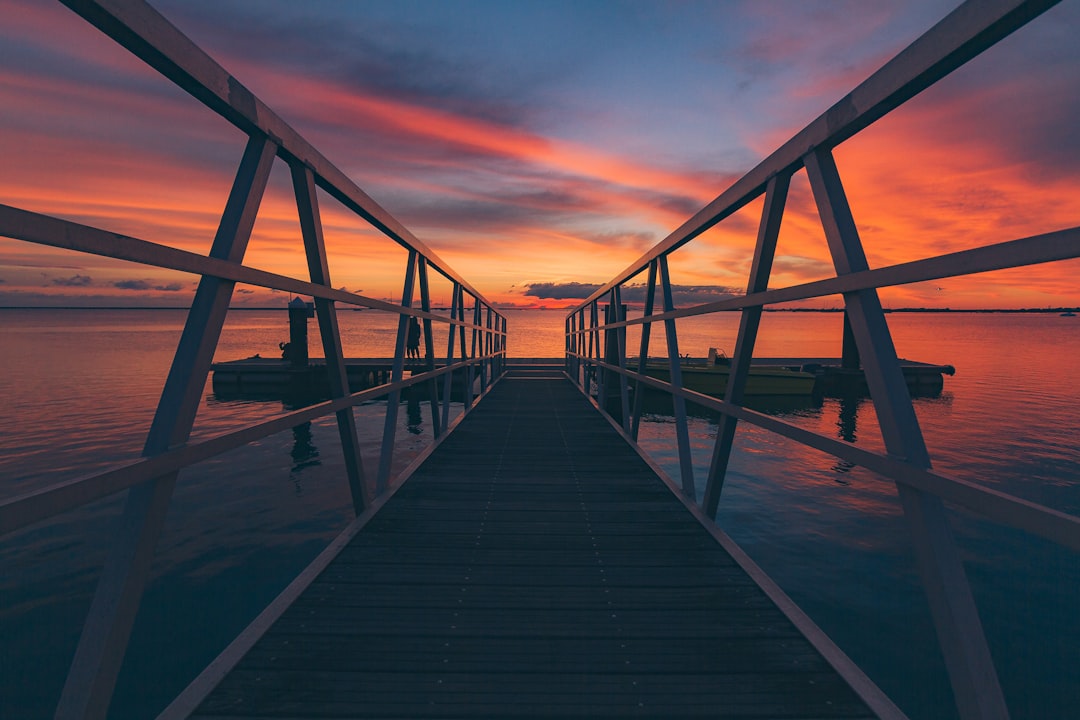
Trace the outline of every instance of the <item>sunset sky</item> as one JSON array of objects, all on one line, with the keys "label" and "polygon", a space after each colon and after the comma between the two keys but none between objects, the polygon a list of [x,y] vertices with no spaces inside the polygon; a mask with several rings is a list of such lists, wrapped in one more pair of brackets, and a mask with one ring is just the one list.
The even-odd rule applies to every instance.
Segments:
[{"label": "sunset sky", "polygon": [[[619,272],[955,7],[952,1],[870,2],[558,2],[349,2],[277,0],[155,0],[153,4],[487,297],[505,305],[564,305]],[[244,136],[61,5],[47,0],[0,0],[0,202],[201,253],[208,249],[244,144]],[[1080,42],[1080,2],[1067,1],[835,151],[872,267],[1080,225]],[[198,278],[0,239],[0,305],[186,305]],[[883,291],[886,306],[1039,307],[1080,305],[1079,262],[1070,262]],[[761,205],[758,201],[672,256],[673,277],[685,305],[744,289]],[[332,283],[375,298],[399,300],[405,253],[322,196]],[[771,285],[777,287],[833,275],[805,176],[794,179]],[[304,278],[302,246],[286,168],[279,160],[246,257],[255,266]],[[277,307],[287,297],[242,286],[233,304]],[[449,302],[449,284],[435,283],[435,302]]]}]

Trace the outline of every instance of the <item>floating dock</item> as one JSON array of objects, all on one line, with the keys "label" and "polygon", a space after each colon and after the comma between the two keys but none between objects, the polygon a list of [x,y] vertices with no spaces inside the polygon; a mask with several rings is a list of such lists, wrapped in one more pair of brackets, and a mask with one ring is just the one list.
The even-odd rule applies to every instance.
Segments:
[{"label": "floating dock", "polygon": [[[312,358],[302,365],[278,358],[257,357],[218,363],[211,365],[213,393],[222,396],[279,396],[290,394],[321,396],[329,394],[329,382],[324,358]],[[354,392],[389,382],[393,360],[388,358],[347,358],[345,362],[350,389]],[[424,363],[418,362],[412,365],[406,363],[405,370],[420,369]]]},{"label": "floating dock", "polygon": [[[211,366],[213,392],[220,397],[266,398],[275,399],[288,396],[320,397],[329,395],[329,385],[324,358],[311,358],[302,367],[283,359],[254,357],[240,360],[216,363]],[[815,379],[810,393],[800,389],[799,394],[820,397],[869,394],[863,369],[844,367],[840,358],[760,358],[752,361],[753,367],[782,369],[812,374]],[[956,374],[952,365],[939,365],[901,359],[900,365],[912,397],[932,397],[941,393],[944,383],[943,376]],[[355,392],[389,382],[393,358],[345,358],[345,365],[351,391]],[[407,373],[422,372],[426,369],[426,360],[406,362],[404,368]],[[562,368],[561,357],[527,361]],[[685,367],[706,366],[706,359],[684,359]],[[427,392],[422,386],[417,386],[416,392]],[[460,380],[455,377],[454,388],[458,388]]]},{"label": "floating dock", "polygon": [[[744,396],[788,396],[827,397],[870,395],[865,375],[857,359],[847,358],[753,358],[751,362],[751,372],[744,392]],[[708,358],[681,357],[683,384],[687,389],[722,398],[726,387],[728,359],[711,351]],[[943,391],[945,375],[954,375],[956,371],[952,365],[941,365],[903,359],[898,360],[911,397],[935,397]],[[666,357],[649,357],[646,374],[669,383]],[[637,367],[638,357],[627,359],[627,368],[633,370]],[[714,368],[718,373],[710,373]]]},{"label": "floating dock", "polygon": [[[858,367],[845,367],[840,358],[762,358],[753,360],[751,364],[756,367],[774,367],[809,373],[816,376],[813,391],[815,395],[829,397],[844,395],[868,395],[869,391],[863,370]],[[951,365],[939,365],[903,359],[899,359],[901,369],[912,397],[932,397],[940,394],[944,386],[944,375],[953,376],[957,370]]]}]

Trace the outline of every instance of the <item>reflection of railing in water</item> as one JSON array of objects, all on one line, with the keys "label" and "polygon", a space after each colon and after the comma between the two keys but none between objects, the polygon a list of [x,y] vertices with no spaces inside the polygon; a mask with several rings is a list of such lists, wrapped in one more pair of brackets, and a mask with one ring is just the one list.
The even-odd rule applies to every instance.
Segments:
[{"label": "reflection of railing in water", "polygon": [[[960,7],[781,147],[683,225],[589,297],[566,317],[566,370],[587,396],[595,387],[598,405],[632,442],[637,440],[646,393],[631,388],[664,390],[675,419],[681,488],[693,502],[697,495],[687,423],[687,401],[721,415],[702,502],[703,512],[715,518],[732,449],[737,421],[742,420],[836,457],[840,463],[867,468],[896,484],[914,542],[919,567],[958,707],[963,718],[1008,717],[1008,711],[943,505],[944,500],[996,521],[1080,550],[1080,518],[931,470],[929,457],[877,293],[878,288],[1080,257],[1080,227],[870,270],[832,154],[834,148],[1041,13],[1053,2],[1010,2],[991,7],[969,2]],[[842,293],[886,447],[886,453],[871,452],[751,409],[743,396],[764,305],[822,297]],[[667,256],[764,194],[764,203],[746,295],[679,310],[674,307]],[[770,290],[769,278],[791,177],[805,167],[838,277]],[[685,389],[680,368],[676,320],[736,309],[742,314],[730,377],[723,400]],[[670,383],[645,375],[650,329],[653,322],[664,322]],[[627,319],[621,288],[642,272],[647,272],[644,318]],[[641,342],[635,369],[628,364],[627,327],[641,325]],[[839,427],[841,437],[853,431],[854,405]],[[660,292],[662,309],[655,313],[656,292]]]},{"label": "reflection of railing in water", "polygon": [[[57,717],[105,717],[179,470],[270,435],[293,429],[295,462],[311,462],[316,451],[310,445],[310,420],[336,414],[354,510],[359,514],[395,483],[391,471],[400,394],[406,389],[426,384],[434,436],[443,437],[450,424],[451,373],[466,374],[465,412],[475,404],[474,378],[481,396],[503,375],[506,321],[489,302],[259,100],[148,5],[138,2],[67,2],[72,9],[246,134],[249,139],[208,257],[0,204],[0,236],[197,275],[201,279],[143,451],[144,459],[0,502],[0,536],[130,488],[57,711]],[[313,297],[329,376],[330,399],[204,441],[188,442],[235,284],[239,282]],[[408,253],[400,306],[332,288],[317,195],[319,187]],[[290,168],[310,281],[257,270],[243,264],[246,247],[275,158],[281,158]],[[392,312],[399,316],[395,353],[388,383],[350,394],[334,303]],[[376,478],[364,477],[353,406],[389,395]],[[424,335],[424,372],[403,379],[408,319],[420,319]],[[432,313],[428,279],[431,269],[453,283],[451,315]],[[448,323],[448,345],[437,369],[431,323]],[[412,307],[418,283],[420,308]]]}]

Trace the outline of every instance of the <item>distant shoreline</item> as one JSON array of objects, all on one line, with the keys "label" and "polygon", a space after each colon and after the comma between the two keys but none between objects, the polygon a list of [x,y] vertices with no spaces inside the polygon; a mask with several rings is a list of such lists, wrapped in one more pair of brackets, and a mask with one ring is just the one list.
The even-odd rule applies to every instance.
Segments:
[{"label": "distant shoreline", "polygon": [[[1003,308],[954,309],[950,308],[885,308],[884,313],[897,313],[1004,314],[1059,314],[1065,312],[1080,313],[1080,306],[1068,307],[1011,309]],[[0,310],[75,310],[88,311],[111,310],[189,310],[189,307],[144,307],[122,306],[0,306]],[[844,308],[763,308],[764,312],[825,313],[842,313]],[[280,311],[286,309],[282,306],[275,307],[233,307],[229,311]],[[496,308],[496,310],[526,310],[530,311],[541,310],[559,311],[565,308]],[[446,310],[446,308],[433,308],[433,310]],[[738,310],[726,311],[738,313]]]},{"label": "distant shoreline", "polygon": [[[992,314],[996,313],[1017,314],[1055,314],[1065,312],[1080,312],[1080,308],[1074,307],[1059,307],[1053,308],[998,309],[994,308],[972,309],[928,308],[899,308],[891,309],[886,307],[883,311],[887,313],[969,313]],[[774,309],[764,308],[764,312],[817,312],[821,313],[842,312],[844,308],[814,309],[790,308],[786,309],[778,308]]]}]

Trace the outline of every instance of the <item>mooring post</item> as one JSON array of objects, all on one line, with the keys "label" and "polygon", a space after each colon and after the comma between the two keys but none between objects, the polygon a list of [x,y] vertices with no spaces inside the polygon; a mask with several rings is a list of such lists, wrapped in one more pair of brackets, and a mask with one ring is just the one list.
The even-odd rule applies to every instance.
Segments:
[{"label": "mooring post", "polygon": [[844,369],[859,370],[861,366],[861,361],[858,348],[849,319],[846,308],[843,312],[843,329],[842,346],[841,367]]},{"label": "mooring post", "polygon": [[295,297],[288,305],[288,310],[290,330],[290,336],[287,355],[285,359],[289,360],[292,366],[298,368],[306,368],[309,362],[307,320],[315,315],[313,305],[306,302],[301,297]]}]

